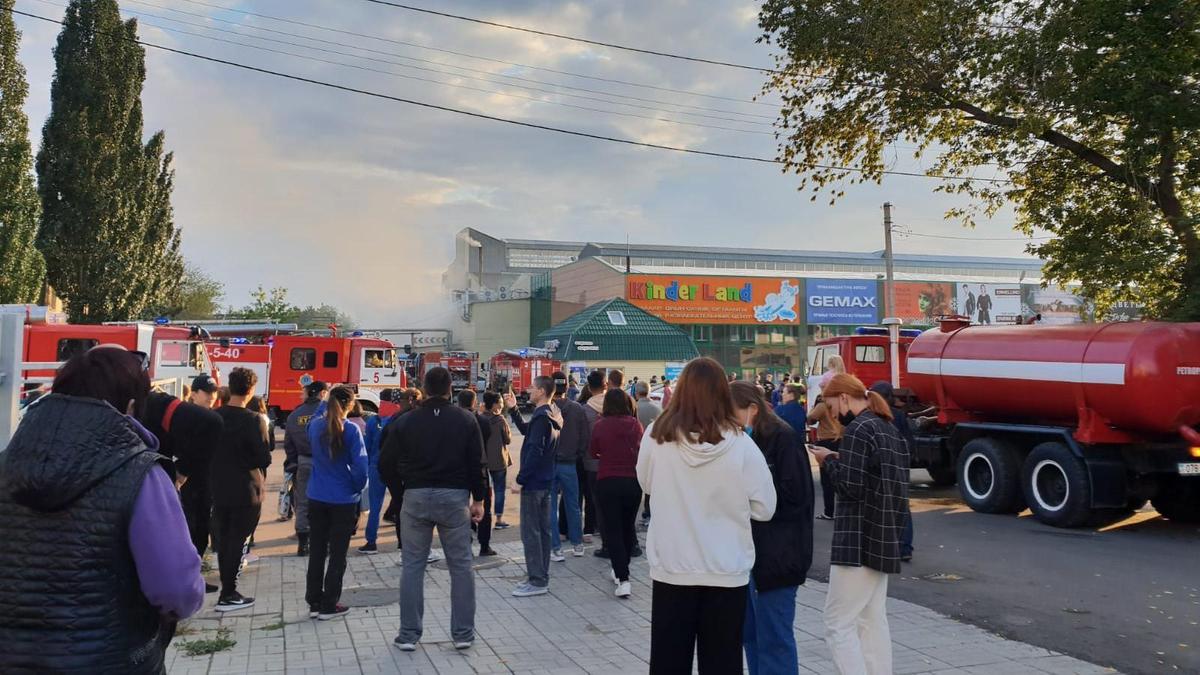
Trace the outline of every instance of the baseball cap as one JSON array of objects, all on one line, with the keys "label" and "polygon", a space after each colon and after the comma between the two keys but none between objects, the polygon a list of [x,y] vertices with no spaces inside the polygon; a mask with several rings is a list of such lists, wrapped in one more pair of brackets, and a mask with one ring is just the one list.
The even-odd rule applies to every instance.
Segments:
[{"label": "baseball cap", "polygon": [[191,387],[192,391],[203,391],[207,393],[214,394],[218,391],[218,385],[209,374],[203,373],[198,375],[192,380]]},{"label": "baseball cap", "polygon": [[330,387],[327,383],[317,380],[319,381],[314,381],[304,387],[307,396],[312,397],[316,396],[323,392],[327,391]]}]

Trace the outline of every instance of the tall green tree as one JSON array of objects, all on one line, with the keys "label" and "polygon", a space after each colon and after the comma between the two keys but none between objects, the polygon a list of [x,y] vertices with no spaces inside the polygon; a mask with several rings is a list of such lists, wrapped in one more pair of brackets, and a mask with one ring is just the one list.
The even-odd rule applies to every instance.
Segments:
[{"label": "tall green tree", "polygon": [[17,59],[17,50],[20,34],[16,29],[11,11],[15,0],[0,0],[0,303],[24,303],[36,301],[44,279],[44,259],[35,246],[40,216],[40,204],[32,173],[32,153],[28,136],[28,121],[22,107],[28,92],[24,69]]},{"label": "tall green tree", "polygon": [[135,319],[151,307],[166,305],[177,295],[184,269],[170,203],[174,175],[161,131],[144,143],[141,92],[145,77],[144,50],[136,42],[136,21],[122,22],[115,0],[71,0],[55,50],[56,72],[51,93],[52,110],[43,130],[43,142],[36,161],[43,215],[38,244],[46,259],[47,279],[66,303],[74,320],[92,322]]},{"label": "tall green tree", "polygon": [[[947,213],[971,226],[978,214],[992,215],[1008,203],[1015,206],[1020,231],[1044,228],[1056,236],[1029,250],[1047,260],[1047,280],[1079,283],[1101,312],[1119,300],[1145,303],[1149,316],[1200,321],[1200,80],[1200,2],[1187,0],[765,0],[759,16],[763,41],[779,47],[778,70],[765,88],[784,97],[780,120],[781,159],[802,178],[801,188],[838,199],[849,184],[881,180],[894,143],[917,143],[916,155],[937,155],[927,172],[955,176],[937,189],[972,196],[972,206]],[[1011,182],[968,180],[971,176],[1008,178]],[[817,165],[854,167],[861,174]]]}]

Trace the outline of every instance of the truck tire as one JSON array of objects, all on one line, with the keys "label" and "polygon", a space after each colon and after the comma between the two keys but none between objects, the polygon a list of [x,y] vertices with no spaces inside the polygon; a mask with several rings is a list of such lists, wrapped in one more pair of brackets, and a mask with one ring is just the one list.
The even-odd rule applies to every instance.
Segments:
[{"label": "truck tire", "polygon": [[958,476],[956,467],[949,465],[937,465],[926,468],[931,477],[934,485],[938,487],[946,487],[955,485],[957,481]]},{"label": "truck tire", "polygon": [[1026,502],[1036,518],[1045,524],[1057,527],[1078,527],[1088,522],[1092,515],[1091,502],[1091,485],[1086,465],[1063,444],[1055,441],[1036,445],[1025,461],[1022,473],[1022,484]]},{"label": "truck tire", "polygon": [[377,405],[372,401],[364,399],[357,399],[364,412],[368,412],[372,414],[378,414],[379,412]]},{"label": "truck tire", "polygon": [[1200,478],[1188,478],[1172,477],[1164,481],[1158,494],[1151,501],[1156,510],[1164,517],[1174,522],[1191,524],[1200,523]]},{"label": "truck tire", "polygon": [[1023,509],[1021,486],[1021,463],[1016,449],[1001,441],[991,438],[976,438],[967,443],[959,455],[957,471],[959,490],[963,500],[975,511],[985,513],[1015,513]]}]

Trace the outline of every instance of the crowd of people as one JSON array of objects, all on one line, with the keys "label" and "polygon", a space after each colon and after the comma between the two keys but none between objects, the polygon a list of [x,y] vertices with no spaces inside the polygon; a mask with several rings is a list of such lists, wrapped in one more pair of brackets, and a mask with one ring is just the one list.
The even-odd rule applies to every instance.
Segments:
[{"label": "crowd of people", "polygon": [[[493,555],[492,530],[504,530],[513,427],[522,435],[515,479],[525,574],[511,595],[522,598],[548,594],[554,566],[587,551],[606,560],[616,602],[634,594],[631,559],[646,555],[651,587],[651,673],[740,673],[744,662],[752,675],[799,672],[794,624],[797,588],[804,583],[813,557],[813,518],[833,518],[830,584],[825,610],[827,639],[838,673],[890,673],[892,656],[886,611],[887,580],[911,554],[911,521],[907,500],[908,448],[913,436],[886,382],[868,388],[833,361],[811,409],[801,379],[737,381],[711,358],[690,361],[673,383],[663,378],[661,406],[650,399],[651,383],[596,369],[579,384],[560,371],[534,379],[525,414],[512,391],[453,391],[450,372],[437,366],[425,373],[421,387],[386,392],[399,411],[385,418],[362,409],[352,388],[312,382],[286,424],[283,443],[298,554],[307,558],[305,597],[311,619],[332,620],[350,611],[340,598],[348,553],[363,512],[368,513],[360,555],[378,554],[381,522],[395,522],[401,569],[398,649],[413,652],[424,634],[424,583],[428,564],[439,557],[433,546],[435,530],[450,578],[450,632],[456,649],[470,649],[476,637],[474,559]],[[0,464],[0,610],[9,618],[0,623],[0,672],[60,671],[160,673],[176,622],[199,611],[206,593],[219,593],[213,609],[229,613],[254,606],[237,588],[261,513],[275,438],[251,370],[235,367],[223,388],[205,374],[194,379],[185,400],[150,390],[145,354],[103,344],[73,358],[58,372],[51,393],[29,407]],[[220,586],[206,585],[199,568],[210,546],[218,562]],[[817,510],[809,456],[820,466],[822,499]],[[644,552],[637,530],[639,516],[648,525]],[[41,564],[48,550],[60,565]],[[816,444],[805,443],[814,424]]]}]

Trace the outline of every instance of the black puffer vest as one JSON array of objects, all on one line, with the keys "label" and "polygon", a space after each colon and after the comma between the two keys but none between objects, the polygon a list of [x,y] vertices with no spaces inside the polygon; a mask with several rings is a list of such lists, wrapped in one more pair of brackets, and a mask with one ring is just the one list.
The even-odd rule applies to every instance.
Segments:
[{"label": "black puffer vest", "polygon": [[127,419],[103,401],[52,394],[31,405],[6,451],[0,454],[0,673],[164,673],[164,652],[173,627],[163,621],[141,592],[127,534],[133,506],[146,473],[163,458],[149,450]]}]

